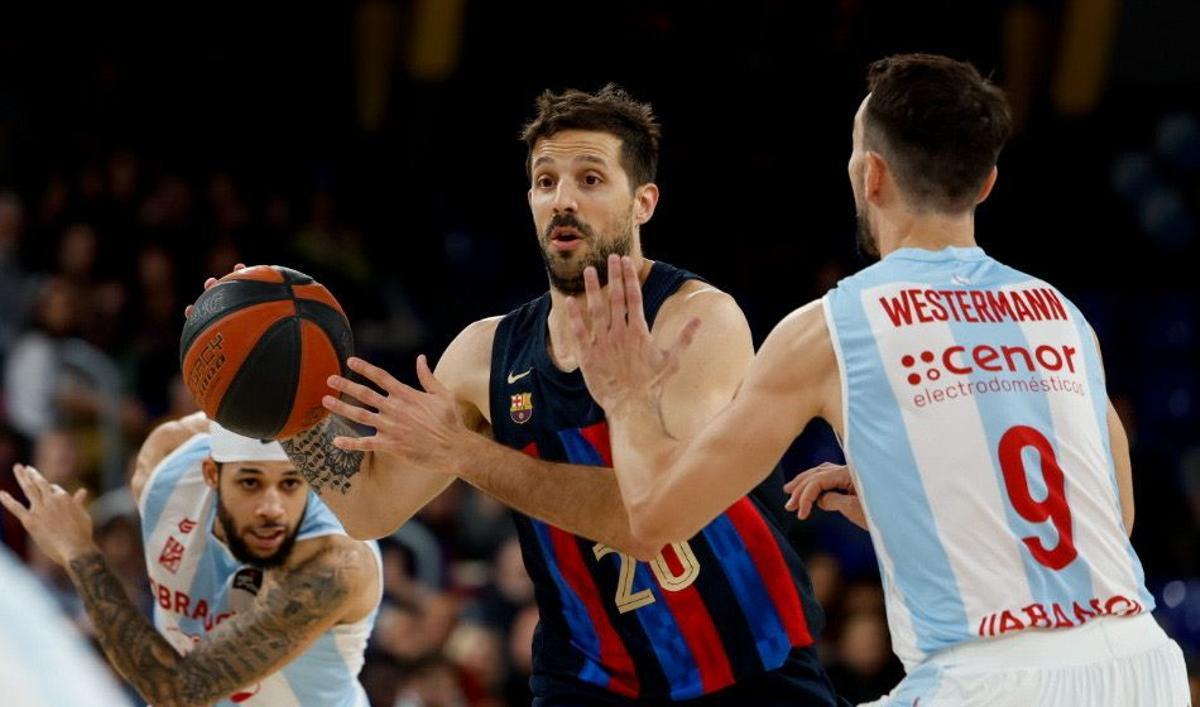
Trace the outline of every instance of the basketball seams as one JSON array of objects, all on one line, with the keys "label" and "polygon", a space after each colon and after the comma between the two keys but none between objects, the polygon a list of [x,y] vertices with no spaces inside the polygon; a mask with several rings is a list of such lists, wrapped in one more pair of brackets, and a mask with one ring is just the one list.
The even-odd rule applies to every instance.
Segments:
[{"label": "basketball seams", "polygon": [[[181,336],[180,355],[181,363],[198,338],[216,322],[238,311],[260,304],[283,300],[282,294],[287,285],[251,280],[228,280],[217,284],[202,294],[197,300],[191,315],[187,319]],[[238,299],[237,304],[229,304],[232,299]]]},{"label": "basketball seams", "polygon": [[[324,335],[335,352],[343,375],[347,374],[346,361],[354,352],[352,332],[343,314],[338,310],[320,301],[302,298],[297,298],[296,302],[298,316],[316,325]],[[344,340],[339,341],[338,332],[344,332]]]},{"label": "basketball seams", "polygon": [[212,413],[210,402],[220,401],[227,392],[231,379],[223,370],[227,366],[240,367],[253,345],[242,345],[247,341],[257,342],[265,329],[277,322],[293,317],[294,305],[288,301],[278,299],[242,308],[218,319],[201,333],[184,355],[181,368],[185,383],[201,408]]},{"label": "basketball seams", "polygon": [[[274,419],[268,424],[265,419],[255,419],[254,423],[263,422],[263,431],[269,428],[270,434],[256,433],[248,436],[271,438],[286,424],[293,404],[300,372],[300,337],[299,318],[293,315],[281,318],[265,329],[246,355],[224,392],[217,410],[216,419],[226,427],[240,434],[246,434],[237,423],[245,421],[245,416],[240,420],[231,418],[234,409],[274,412]],[[264,381],[250,379],[251,375],[263,373],[258,361],[269,358],[273,365],[271,369],[282,374],[281,388],[270,390],[261,390]],[[291,356],[276,356],[274,337],[285,327],[289,339],[290,347],[285,347]],[[266,397],[272,394],[280,395],[282,399],[267,404]],[[259,405],[247,405],[247,397],[256,397],[261,400]]]},{"label": "basketball seams", "polygon": [[[297,425],[309,426],[325,412],[318,402],[323,394],[330,392],[324,378],[327,373],[349,374],[345,362],[353,351],[353,335],[342,307],[327,289],[303,273],[278,266],[256,266],[228,275],[202,295],[183,329],[180,361],[190,392],[210,415],[235,432],[259,438],[293,434]],[[189,367],[196,369],[196,381],[187,381]]]}]

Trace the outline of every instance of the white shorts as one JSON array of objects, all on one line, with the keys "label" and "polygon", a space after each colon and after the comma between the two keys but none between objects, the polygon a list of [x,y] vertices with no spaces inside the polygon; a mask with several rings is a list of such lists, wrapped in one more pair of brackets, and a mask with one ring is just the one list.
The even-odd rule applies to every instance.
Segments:
[{"label": "white shorts", "polygon": [[1027,707],[1049,706],[1128,707],[1189,707],[1190,693],[1183,653],[1148,614],[1136,616],[1099,618],[1077,628],[1055,631],[1028,631],[1007,637],[966,644],[937,653],[912,669],[889,695],[867,704],[880,707],[1002,706]]}]

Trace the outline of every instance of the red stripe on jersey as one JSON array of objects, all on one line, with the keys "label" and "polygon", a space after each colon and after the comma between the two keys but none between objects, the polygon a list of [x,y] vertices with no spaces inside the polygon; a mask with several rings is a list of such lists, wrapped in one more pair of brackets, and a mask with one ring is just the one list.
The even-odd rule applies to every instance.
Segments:
[{"label": "red stripe on jersey", "polygon": [[[598,590],[593,579],[589,573],[575,536],[547,523],[557,565],[564,578],[583,603],[592,622],[600,643],[600,659],[602,667],[610,673],[609,690],[635,699],[639,693],[639,685],[632,659],[604,610]],[[536,443],[532,442],[521,451],[535,458],[541,458]]]},{"label": "red stripe on jersey", "polygon": [[611,468],[613,464],[610,439],[608,426],[606,422],[602,421],[601,422],[579,429],[581,435],[587,440],[600,456],[603,461],[604,465]]},{"label": "red stripe on jersey", "polygon": [[809,631],[801,600],[791,572],[780,550],[776,537],[749,498],[743,497],[726,511],[726,515],[737,530],[765,585],[781,621],[785,627],[792,645],[799,647],[811,645],[813,640]]},{"label": "red stripe on jersey", "polygon": [[[660,594],[674,618],[700,672],[703,689],[705,694],[727,687],[734,682],[732,669],[719,634],[702,596],[693,585],[677,593],[663,589]],[[580,434],[596,451],[606,466],[612,467],[612,452],[608,426],[604,421],[580,429]],[[674,575],[683,573],[683,563],[670,545],[664,547],[661,555]]]},{"label": "red stripe on jersey", "polygon": [[671,545],[663,546],[660,554],[667,565],[673,576],[680,576],[684,571],[684,567],[681,560]]},{"label": "red stripe on jersey", "polygon": [[[677,592],[662,589],[660,593],[673,616],[699,670],[703,687],[703,693],[707,694],[731,685],[734,681],[733,671],[720,636],[710,613],[699,591],[694,585]],[[674,549],[667,545],[662,554],[670,565],[670,558],[675,557]],[[681,566],[680,561],[676,558],[675,564]]]},{"label": "red stripe on jersey", "polygon": [[610,673],[611,679],[608,689],[631,698],[637,697],[639,690],[638,682],[632,659],[605,612],[597,586],[589,573],[575,536],[554,526],[547,524],[556,560],[563,577],[584,604],[600,642],[600,661],[603,668]]}]

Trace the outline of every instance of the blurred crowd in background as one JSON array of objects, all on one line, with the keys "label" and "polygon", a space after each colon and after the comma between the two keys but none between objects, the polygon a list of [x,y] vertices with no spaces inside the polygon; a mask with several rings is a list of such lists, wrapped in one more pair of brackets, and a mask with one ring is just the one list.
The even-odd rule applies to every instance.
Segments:
[{"label": "blurred crowd in background", "polygon": [[[643,234],[647,254],[698,271],[739,298],[759,341],[779,318],[864,264],[853,251],[853,207],[845,174],[850,125],[868,61],[896,51],[936,51],[971,60],[1008,90],[1021,129],[1001,161],[997,192],[978,214],[979,243],[995,257],[1056,283],[1090,317],[1103,345],[1110,393],[1131,435],[1138,514],[1134,537],[1162,623],[1184,648],[1195,676],[1200,654],[1200,298],[1193,269],[1200,253],[1200,50],[1180,32],[1200,20],[1192,3],[1053,2],[901,3],[843,0],[815,3],[606,3],[601,14],[544,1],[523,6],[455,0],[365,1],[309,10],[153,15],[156,33],[139,33],[117,9],[93,7],[70,23],[36,14],[0,18],[0,485],[15,493],[12,462],[29,461],[57,484],[91,489],[98,542],[131,591],[150,610],[135,506],[123,485],[140,442],[155,425],[195,410],[177,372],[183,307],[195,298],[205,277],[227,273],[236,262],[285,264],[314,275],[337,295],[354,323],[358,353],[410,381],[416,352],[436,354],[470,320],[505,312],[546,288],[525,201],[524,149],[515,134],[542,88],[595,88],[613,79],[655,105],[664,125],[661,210]],[[473,707],[527,704],[531,644],[537,617],[507,508],[458,483],[382,544],[387,591],[362,678],[375,705]],[[867,535],[837,517],[820,515],[791,529],[829,619],[820,651],[842,695],[864,701],[888,691],[903,674],[890,651],[876,566]],[[87,633],[87,617],[65,576],[33,547],[14,518],[0,514],[0,539],[25,561]],[[789,474],[841,455],[828,428],[815,423],[784,458]]]}]

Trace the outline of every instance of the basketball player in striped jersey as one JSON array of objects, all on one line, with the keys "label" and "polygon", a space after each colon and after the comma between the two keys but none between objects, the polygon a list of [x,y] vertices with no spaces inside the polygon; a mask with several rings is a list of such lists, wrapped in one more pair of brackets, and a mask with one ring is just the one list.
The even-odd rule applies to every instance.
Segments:
[{"label": "basketball player in striped jersey", "polygon": [[131,602],[92,541],[91,522],[79,499],[49,483],[32,467],[17,466],[17,478],[30,503],[28,508],[4,494],[0,498],[47,554],[66,567],[92,619],[99,642],[111,662],[148,703],[158,706],[229,705],[284,707],[367,707],[366,693],[356,680],[382,594],[382,574],[374,545],[348,538],[331,512],[313,495],[276,442],[265,443],[236,435],[197,414],[159,426],[141,447],[131,486],[142,520],[142,534],[154,606],[153,626]]},{"label": "basketball player in striped jersey", "polygon": [[689,318],[700,314],[713,323],[712,346],[686,354],[664,397],[663,422],[676,436],[688,437],[731,397],[754,353],[747,322],[732,299],[690,272],[641,258],[641,228],[653,216],[660,194],[654,182],[660,130],[649,108],[612,86],[593,94],[576,91],[541,96],[536,117],[525,129],[530,181],[528,199],[550,282],[549,292],[508,314],[472,323],[454,340],[438,362],[436,379],[421,358],[417,368],[427,393],[414,390],[356,358],[350,367],[379,385],[383,395],[335,376],[330,384],[367,407],[330,399],[325,404],[337,414],[376,429],[374,435],[359,438],[337,417],[283,442],[297,466],[357,537],[376,537],[390,532],[459,476],[514,508],[526,568],[534,581],[541,622],[534,648],[533,691],[536,705],[658,705],[678,701],[696,705],[832,705],[838,702],[811,646],[823,620],[801,561],[783,535],[782,478],[775,474],[728,503],[708,524],[668,543],[642,543],[632,535],[614,474],[604,413],[586,391],[562,305],[583,295],[582,269],[612,253],[635,255],[655,338],[669,342]]},{"label": "basketball player in striped jersey", "polygon": [[850,470],[823,469],[799,481],[795,490],[807,511],[815,494],[835,486],[849,492],[826,504],[866,521],[879,559],[893,646],[907,668],[907,677],[879,705],[1185,705],[1189,702],[1182,654],[1148,614],[1154,606],[1128,535],[1134,518],[1127,441],[1106,394],[1098,344],[1081,312],[1051,284],[993,260],[974,243],[974,210],[995,184],[997,156],[1011,131],[1005,96],[968,64],[930,55],[904,55],[877,62],[869,72],[869,92],[855,116],[849,172],[858,212],[861,246],[882,259],[783,320],[764,343],[735,399],[696,435],[681,440],[660,422],[664,394],[699,322],[692,321],[669,348],[651,336],[645,324],[636,257],[609,258],[607,294],[593,269],[586,272],[587,309],[571,311],[581,369],[609,421],[615,468],[635,536],[648,544],[687,538],[766,476],[791,442],[814,416],[829,420],[841,439]]}]

